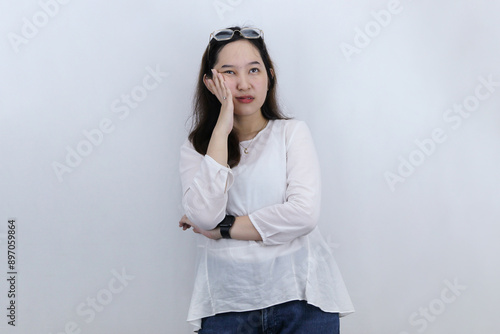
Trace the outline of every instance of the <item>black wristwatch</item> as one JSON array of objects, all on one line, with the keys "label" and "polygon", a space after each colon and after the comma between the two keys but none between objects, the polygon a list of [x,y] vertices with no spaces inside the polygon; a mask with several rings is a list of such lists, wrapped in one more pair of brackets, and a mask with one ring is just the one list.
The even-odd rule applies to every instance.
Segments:
[{"label": "black wristwatch", "polygon": [[231,239],[231,237],[229,231],[235,221],[235,216],[230,215],[226,215],[222,222],[218,224],[218,227],[220,227],[220,231],[222,238],[227,239]]}]

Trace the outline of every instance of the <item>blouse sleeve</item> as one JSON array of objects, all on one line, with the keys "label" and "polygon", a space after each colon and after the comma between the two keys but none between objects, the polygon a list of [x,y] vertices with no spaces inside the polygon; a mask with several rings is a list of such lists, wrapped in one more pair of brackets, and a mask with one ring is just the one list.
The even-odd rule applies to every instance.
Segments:
[{"label": "blouse sleeve", "polygon": [[223,166],[207,155],[202,155],[197,152],[188,140],[181,146],[180,163],[179,167],[180,171],[183,195],[182,198],[182,203],[186,216],[201,229],[208,230],[213,229],[225,218],[228,195],[228,191],[233,182],[233,176],[230,167]]},{"label": "blouse sleeve", "polygon": [[316,226],[320,211],[321,191],[320,168],[313,140],[306,123],[299,121],[293,126],[287,128],[285,132],[286,148],[286,166],[287,180],[286,197],[284,203],[265,207],[250,214],[249,218],[261,236],[265,245],[274,245],[287,243],[298,237],[310,233]]}]

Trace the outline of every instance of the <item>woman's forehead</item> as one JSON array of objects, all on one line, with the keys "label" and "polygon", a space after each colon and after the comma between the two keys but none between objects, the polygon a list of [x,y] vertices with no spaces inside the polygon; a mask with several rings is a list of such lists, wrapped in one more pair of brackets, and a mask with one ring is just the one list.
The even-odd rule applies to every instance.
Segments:
[{"label": "woman's forehead", "polygon": [[246,40],[237,40],[239,41],[232,42],[224,46],[220,51],[218,56],[218,60],[216,65],[223,65],[244,66],[248,64],[253,63],[257,61],[262,64],[262,59],[258,50],[253,44]]}]

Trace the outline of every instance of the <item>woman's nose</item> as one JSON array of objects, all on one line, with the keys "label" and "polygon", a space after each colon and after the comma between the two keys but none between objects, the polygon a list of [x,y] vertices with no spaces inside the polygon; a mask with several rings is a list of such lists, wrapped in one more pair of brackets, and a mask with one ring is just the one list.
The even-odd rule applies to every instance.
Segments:
[{"label": "woman's nose", "polygon": [[250,83],[247,76],[245,75],[240,75],[239,77],[238,75],[237,88],[239,90],[246,90],[250,88]]}]

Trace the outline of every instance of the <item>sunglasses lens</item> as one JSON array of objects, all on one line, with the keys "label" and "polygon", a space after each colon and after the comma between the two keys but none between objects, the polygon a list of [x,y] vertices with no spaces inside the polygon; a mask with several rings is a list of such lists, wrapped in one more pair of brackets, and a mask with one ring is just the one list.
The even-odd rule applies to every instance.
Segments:
[{"label": "sunglasses lens", "polygon": [[214,38],[219,41],[222,40],[226,40],[230,39],[233,35],[233,31],[231,30],[220,30],[214,34]]},{"label": "sunglasses lens", "polygon": [[242,31],[241,29],[241,34],[246,38],[259,38],[261,34],[259,30],[253,29],[243,29]]}]

